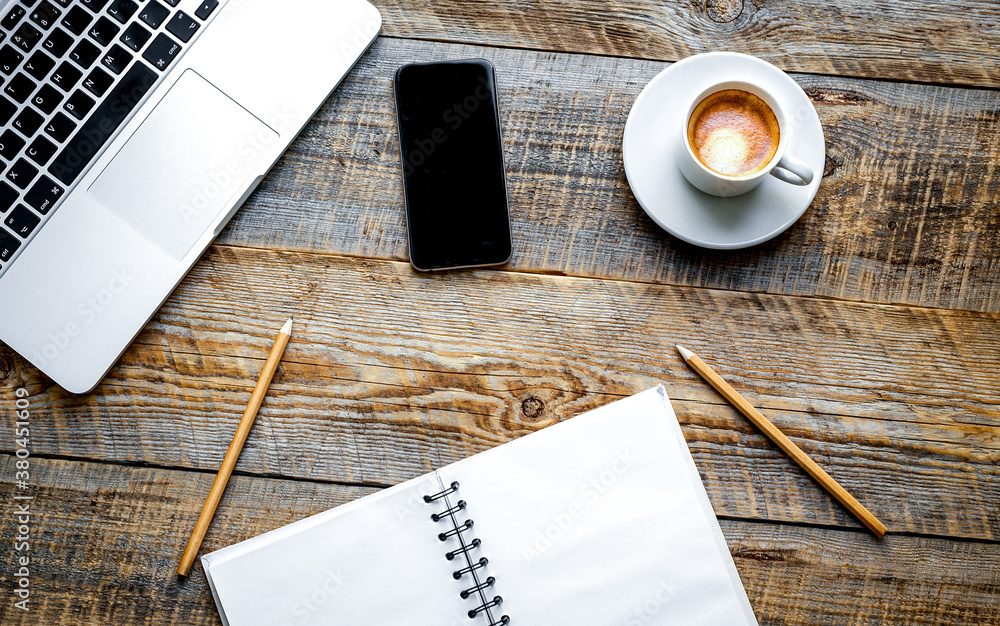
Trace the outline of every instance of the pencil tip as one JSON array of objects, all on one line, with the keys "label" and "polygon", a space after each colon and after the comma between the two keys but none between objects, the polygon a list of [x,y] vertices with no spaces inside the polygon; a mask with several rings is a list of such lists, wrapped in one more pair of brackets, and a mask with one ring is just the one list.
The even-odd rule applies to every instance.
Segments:
[{"label": "pencil tip", "polygon": [[687,361],[694,356],[694,353],[680,345],[675,346],[681,355],[684,360]]},{"label": "pencil tip", "polygon": [[286,334],[290,335],[293,323],[294,318],[290,317],[282,327],[280,332]]}]

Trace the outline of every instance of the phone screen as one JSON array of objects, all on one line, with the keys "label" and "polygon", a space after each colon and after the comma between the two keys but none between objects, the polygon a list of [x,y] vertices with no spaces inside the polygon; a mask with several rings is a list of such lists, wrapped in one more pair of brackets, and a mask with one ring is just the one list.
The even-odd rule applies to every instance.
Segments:
[{"label": "phone screen", "polygon": [[395,90],[411,263],[420,271],[503,264],[509,260],[512,248],[497,98],[493,66],[486,59],[405,65],[396,72]]}]

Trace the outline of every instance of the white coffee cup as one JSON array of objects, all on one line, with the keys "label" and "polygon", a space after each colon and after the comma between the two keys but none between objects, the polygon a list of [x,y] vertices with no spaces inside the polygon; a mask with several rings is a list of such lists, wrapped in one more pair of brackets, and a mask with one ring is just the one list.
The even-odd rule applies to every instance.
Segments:
[{"label": "white coffee cup", "polygon": [[[785,154],[792,131],[788,118],[778,102],[769,92],[755,84],[743,81],[724,81],[716,84],[702,91],[691,102],[684,117],[676,152],[678,165],[689,182],[703,192],[720,197],[729,197],[743,194],[757,187],[769,174],[787,183],[801,186],[808,185],[813,181],[814,173],[810,167],[800,160]],[[731,176],[714,171],[699,160],[689,142],[688,128],[692,114],[702,101],[713,94],[725,90],[742,90],[759,97],[771,108],[777,120],[779,131],[779,141],[776,151],[767,164],[754,173],[742,176]]]}]

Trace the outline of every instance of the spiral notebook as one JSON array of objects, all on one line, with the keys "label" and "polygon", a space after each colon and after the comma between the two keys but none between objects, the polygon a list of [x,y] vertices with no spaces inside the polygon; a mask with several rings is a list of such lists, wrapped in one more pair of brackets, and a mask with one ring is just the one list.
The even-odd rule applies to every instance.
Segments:
[{"label": "spiral notebook", "polygon": [[204,556],[202,562],[223,622],[231,626],[321,624],[352,626],[395,625],[421,626],[586,625],[716,624],[730,626],[757,623],[736,569],[664,389],[660,386],[563,422],[375,494]]}]

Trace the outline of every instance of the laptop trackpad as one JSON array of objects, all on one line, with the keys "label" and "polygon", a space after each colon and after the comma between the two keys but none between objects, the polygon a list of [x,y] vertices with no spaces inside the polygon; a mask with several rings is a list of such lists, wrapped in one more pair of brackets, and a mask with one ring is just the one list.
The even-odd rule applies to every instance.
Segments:
[{"label": "laptop trackpad", "polygon": [[151,242],[177,260],[181,260],[223,212],[229,208],[249,179],[264,173],[260,163],[266,156],[265,147],[279,138],[275,132],[192,70],[187,70],[89,188],[89,195]]}]

